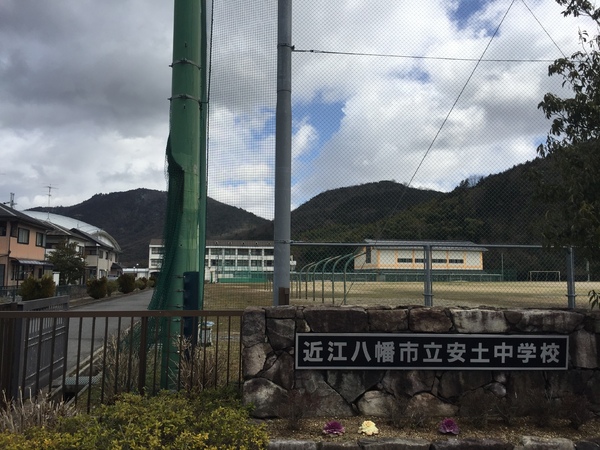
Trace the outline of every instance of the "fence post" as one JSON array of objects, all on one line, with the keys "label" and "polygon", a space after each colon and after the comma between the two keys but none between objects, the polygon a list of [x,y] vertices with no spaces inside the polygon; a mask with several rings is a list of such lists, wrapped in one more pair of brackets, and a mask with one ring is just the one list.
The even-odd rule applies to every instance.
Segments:
[{"label": "fence post", "polygon": [[574,277],[574,254],[573,247],[571,246],[567,248],[567,287],[568,309],[574,309],[576,304],[575,282]]},{"label": "fence post", "polygon": [[431,245],[424,245],[424,304],[429,307],[433,306],[432,279],[432,250]]}]

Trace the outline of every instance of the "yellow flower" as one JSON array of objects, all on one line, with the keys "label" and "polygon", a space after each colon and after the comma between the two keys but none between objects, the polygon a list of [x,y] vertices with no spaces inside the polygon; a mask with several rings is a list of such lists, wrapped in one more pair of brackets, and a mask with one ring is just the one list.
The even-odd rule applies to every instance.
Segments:
[{"label": "yellow flower", "polygon": [[369,436],[380,433],[376,426],[374,422],[368,420],[363,422],[358,431],[360,433]]}]

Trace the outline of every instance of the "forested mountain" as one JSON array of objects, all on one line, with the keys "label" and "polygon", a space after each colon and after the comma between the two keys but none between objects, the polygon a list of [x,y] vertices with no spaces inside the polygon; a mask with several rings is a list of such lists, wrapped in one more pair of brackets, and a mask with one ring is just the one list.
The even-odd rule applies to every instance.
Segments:
[{"label": "forested mountain", "polygon": [[[77,205],[51,208],[51,212],[78,219],[106,230],[120,243],[123,252],[119,260],[125,265],[132,265],[138,262],[143,268],[148,264],[148,247],[151,239],[163,237],[167,197],[166,192],[157,190],[137,189],[130,191],[96,195]],[[246,211],[208,198],[207,203],[207,239],[220,239],[224,238],[235,239],[269,221]],[[46,208],[33,208],[39,211],[46,211]]]},{"label": "forested mountain", "polygon": [[[292,212],[292,239],[299,241],[334,242],[360,242],[366,239],[442,240],[467,240],[482,244],[541,244],[545,206],[535,200],[532,173],[543,169],[545,161],[538,160],[518,165],[509,170],[473,181],[466,180],[450,193],[411,188],[396,182],[384,181],[330,190],[316,196]],[[166,204],[166,192],[136,188],[131,191],[97,195],[75,206],[51,208],[51,212],[79,219],[104,229],[116,238],[123,248],[121,260],[124,264],[146,264],[150,239],[162,237]],[[241,209],[221,203],[209,198],[207,206],[207,239],[273,239],[273,223]]]}]

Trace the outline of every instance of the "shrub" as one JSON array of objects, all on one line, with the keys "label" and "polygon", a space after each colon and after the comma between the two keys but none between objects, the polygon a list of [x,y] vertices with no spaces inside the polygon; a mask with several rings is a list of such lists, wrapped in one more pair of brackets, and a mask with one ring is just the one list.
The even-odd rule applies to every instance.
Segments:
[{"label": "shrub", "polygon": [[131,274],[122,274],[117,280],[119,288],[119,291],[125,294],[135,291],[135,277]]},{"label": "shrub", "polygon": [[89,296],[96,299],[104,298],[107,294],[107,281],[106,277],[103,277],[99,279],[91,279],[86,282],[87,288],[87,292]]},{"label": "shrub", "polygon": [[[217,401],[209,402],[210,408],[205,403],[202,407],[198,405],[204,397],[190,398],[178,393],[173,394],[162,392],[155,397],[148,397],[125,393],[114,405],[100,407],[91,415],[84,414],[60,419],[55,427],[34,427],[27,430],[24,434],[0,433],[0,448],[10,450],[27,450],[41,448],[54,450],[79,449],[86,450],[111,448],[116,449],[216,449],[236,449],[243,448],[251,450],[267,448],[268,439],[264,425],[255,425],[250,422],[247,410],[234,401],[232,406],[216,406]],[[201,417],[196,416],[200,409]]]},{"label": "shrub", "polygon": [[148,285],[148,280],[144,277],[140,277],[142,278],[137,278],[135,281],[135,285],[137,289],[142,290],[146,289],[146,288]]},{"label": "shrub", "polygon": [[40,279],[34,279],[32,276],[24,280],[19,288],[18,293],[22,298],[23,301],[38,299],[43,298],[53,297],[55,293],[55,284],[52,278],[48,276],[45,276]]},{"label": "shrub", "polygon": [[116,280],[109,280],[108,282],[107,280],[106,291],[108,296],[110,297],[112,294],[112,293],[117,291],[119,286]]}]

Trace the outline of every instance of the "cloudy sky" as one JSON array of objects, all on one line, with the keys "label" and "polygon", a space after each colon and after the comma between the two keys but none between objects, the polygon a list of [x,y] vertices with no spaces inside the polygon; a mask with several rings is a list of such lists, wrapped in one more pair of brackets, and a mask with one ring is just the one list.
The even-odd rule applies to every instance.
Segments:
[{"label": "cloudy sky", "polygon": [[[549,61],[578,50],[578,28],[596,31],[583,19],[564,18],[558,5],[548,0],[408,0],[404,1],[374,0],[305,0],[293,2],[293,127],[292,208],[327,189],[389,179],[419,187],[449,191],[468,176],[493,174],[535,157],[535,147],[544,140],[550,126],[537,106],[548,90],[561,95],[561,78],[546,76]],[[165,144],[168,137],[173,15],[173,0],[1,0],[0,5],[0,202],[6,202],[14,192],[17,209],[77,204],[95,194],[140,188],[165,190]],[[273,213],[276,71],[276,1],[217,0],[214,13],[208,167],[210,197],[269,218]]]}]

